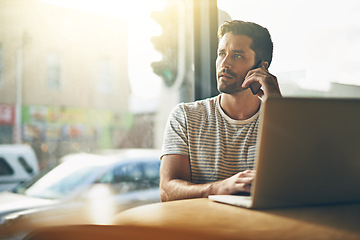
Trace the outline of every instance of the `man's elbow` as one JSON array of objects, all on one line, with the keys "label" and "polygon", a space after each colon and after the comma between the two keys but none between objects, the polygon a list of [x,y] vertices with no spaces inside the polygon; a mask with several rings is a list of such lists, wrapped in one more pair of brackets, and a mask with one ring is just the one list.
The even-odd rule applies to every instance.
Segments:
[{"label": "man's elbow", "polygon": [[172,198],[171,200],[171,186],[169,186],[169,181],[165,181],[162,179],[161,178],[159,186],[160,194],[160,198],[161,202],[165,202],[173,200]]},{"label": "man's elbow", "polygon": [[161,202],[164,202],[169,201],[169,198],[167,193],[166,190],[161,187],[160,188],[160,198]]}]

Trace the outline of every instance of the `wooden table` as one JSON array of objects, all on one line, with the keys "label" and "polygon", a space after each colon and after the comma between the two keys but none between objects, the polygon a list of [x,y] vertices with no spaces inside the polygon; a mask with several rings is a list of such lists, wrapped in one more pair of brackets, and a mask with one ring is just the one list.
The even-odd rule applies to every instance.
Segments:
[{"label": "wooden table", "polygon": [[360,239],[360,204],[324,206],[266,210],[252,210],[219,203],[206,199],[192,199],[146,205],[127,210],[119,214],[115,217],[113,225],[70,225],[36,230],[27,240],[73,240],[77,239],[96,240],[132,240],[136,239],[157,240],[216,240],[239,239],[274,239],[278,240],[285,239],[339,239],[343,240]]},{"label": "wooden table", "polygon": [[120,226],[140,226],[160,229],[178,234],[182,232],[203,235],[205,239],[343,239],[360,239],[360,204],[340,205],[294,208],[266,210],[251,210],[215,202],[208,199],[190,199],[142,206],[127,210],[117,215],[114,224]]}]

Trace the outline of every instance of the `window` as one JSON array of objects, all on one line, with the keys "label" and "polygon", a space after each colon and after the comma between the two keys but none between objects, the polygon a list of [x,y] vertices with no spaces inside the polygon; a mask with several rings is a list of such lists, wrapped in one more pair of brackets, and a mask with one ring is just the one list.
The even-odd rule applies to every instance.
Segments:
[{"label": "window", "polygon": [[2,45],[0,42],[0,84],[2,83],[3,79],[3,52]]},{"label": "window", "polygon": [[153,188],[157,188],[159,185],[159,176],[160,162],[135,162],[118,166],[106,172],[98,181],[98,183],[107,183],[113,185],[115,192],[122,193]]},{"label": "window", "polygon": [[160,162],[152,162],[148,163],[144,163],[143,165],[144,173],[144,184],[147,184],[149,188],[154,188],[159,186],[160,180],[159,176]]},{"label": "window", "polygon": [[142,172],[139,164],[134,163],[130,163],[122,166],[120,166],[114,169],[114,183],[122,183],[120,182],[134,183],[139,182],[142,178]]},{"label": "window", "polygon": [[34,169],[33,171],[33,169],[28,163],[24,157],[20,156],[18,159],[18,161],[20,164],[28,174],[33,174]]},{"label": "window", "polygon": [[359,67],[360,61],[356,53],[360,52],[360,22],[358,17],[360,13],[360,2],[355,0],[333,1],[320,0],[316,1],[307,0],[294,2],[278,0],[268,1],[264,0],[254,1],[218,0],[218,7],[228,13],[232,19],[236,19],[255,22],[269,29],[274,43],[274,52],[273,61],[269,69],[278,79],[283,96],[341,97],[360,98],[360,71]]},{"label": "window", "polygon": [[114,87],[113,67],[112,63],[110,59],[108,59],[100,61],[99,68],[98,88],[97,88],[99,93],[102,94],[107,94],[112,92],[115,91]]},{"label": "window", "polygon": [[70,196],[83,187],[84,187],[91,178],[93,176],[98,172],[101,167],[94,165],[79,164],[79,161],[73,161],[72,163],[70,159],[69,162],[65,162],[57,167],[52,171],[42,177],[29,186],[25,192],[25,195],[41,198],[54,199],[58,199]]},{"label": "window", "polygon": [[14,171],[8,163],[3,157],[0,157],[0,176],[9,176],[14,174]]},{"label": "window", "polygon": [[[0,34],[2,75],[0,93],[0,103],[18,107],[19,101],[15,98],[20,93],[14,75],[18,70],[21,77],[21,106],[17,110],[14,119],[20,119],[21,127],[8,126],[0,123],[0,141],[6,143],[15,143],[14,134],[4,134],[8,132],[18,132],[22,143],[31,145],[36,153],[42,170],[48,169],[59,163],[60,158],[73,152],[91,152],[103,149],[126,148],[161,148],[163,132],[170,111],[179,102],[193,100],[193,32],[193,2],[189,0],[181,1],[147,0],[121,1],[83,0],[73,1],[69,0],[57,1],[50,0],[34,1],[13,0],[0,2],[0,28],[6,34]],[[166,36],[162,25],[153,18],[153,12],[168,13],[163,9],[173,9],[172,23],[175,42],[173,49],[176,53],[168,56],[154,48],[153,38],[157,36]],[[155,73],[151,63],[162,61],[163,57],[175,63],[170,83]],[[22,45],[21,69],[17,68],[16,53]],[[158,73],[167,72],[160,68]],[[5,132],[5,126],[11,129]],[[170,22],[165,18],[164,24]],[[165,44],[173,43],[165,40]]]},{"label": "window", "polygon": [[61,71],[60,58],[58,54],[53,53],[49,53],[47,56],[46,62],[47,70],[47,87],[50,89],[60,89],[61,85]]},{"label": "window", "polygon": [[129,163],[127,164],[123,164],[109,170],[97,181],[100,183],[106,183],[111,184],[115,193],[125,193],[134,191],[142,189],[142,185],[141,183],[143,179],[143,175],[140,163]]}]

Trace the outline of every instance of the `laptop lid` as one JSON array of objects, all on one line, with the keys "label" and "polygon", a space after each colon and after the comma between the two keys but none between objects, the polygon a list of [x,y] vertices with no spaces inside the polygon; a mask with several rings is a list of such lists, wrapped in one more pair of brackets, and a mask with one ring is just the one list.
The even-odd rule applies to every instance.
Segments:
[{"label": "laptop lid", "polygon": [[256,178],[253,184],[252,198],[253,202],[251,207],[256,208],[282,207],[325,204],[360,202],[360,99],[287,98],[273,98],[266,101],[263,108],[256,165]]},{"label": "laptop lid", "polygon": [[253,208],[269,208],[356,202],[360,202],[360,99],[289,98],[273,98],[266,101],[262,109],[261,118],[261,125],[259,132],[258,150],[256,159],[256,175],[252,188],[251,199],[243,196],[215,195],[208,197],[213,200],[239,206]]}]

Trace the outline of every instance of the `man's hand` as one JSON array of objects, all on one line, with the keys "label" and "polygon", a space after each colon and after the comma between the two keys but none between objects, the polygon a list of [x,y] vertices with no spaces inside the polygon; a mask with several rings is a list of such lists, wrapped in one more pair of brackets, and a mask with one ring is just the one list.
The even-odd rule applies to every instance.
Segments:
[{"label": "man's hand", "polygon": [[258,69],[250,70],[247,74],[243,83],[242,87],[245,88],[249,87],[252,82],[257,82],[261,84],[262,88],[257,94],[258,96],[264,100],[266,100],[268,97],[273,96],[281,97],[281,92],[278,83],[277,78],[273,75],[269,73],[268,68],[268,63],[264,61],[263,61]]},{"label": "man's hand", "polygon": [[212,188],[210,194],[215,195],[222,195],[235,194],[241,192],[250,192],[251,188],[251,185],[255,176],[255,171],[253,170],[246,170],[242,172],[240,172],[224,180],[213,183]]},{"label": "man's hand", "polygon": [[161,161],[160,174],[160,189],[161,201],[169,201],[181,199],[198,198],[205,198],[210,195],[229,194],[235,194],[241,192],[250,192],[252,182],[255,175],[255,171],[251,170],[240,172],[226,179],[214,182],[203,184],[195,184],[190,182],[191,175],[190,172],[190,164],[188,156],[173,154],[175,155],[164,155]]}]

